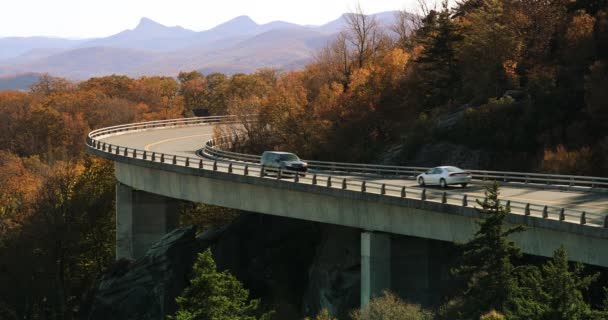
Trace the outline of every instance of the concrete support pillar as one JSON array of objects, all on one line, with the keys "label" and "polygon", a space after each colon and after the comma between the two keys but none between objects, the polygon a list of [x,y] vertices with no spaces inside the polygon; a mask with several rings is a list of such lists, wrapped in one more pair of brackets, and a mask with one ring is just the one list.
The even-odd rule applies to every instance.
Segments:
[{"label": "concrete support pillar", "polygon": [[364,231],[361,235],[361,307],[366,306],[372,298],[380,295],[385,290],[390,289],[391,279],[390,257],[391,253],[391,244],[390,235],[381,233]]},{"label": "concrete support pillar", "polygon": [[148,248],[159,240],[167,233],[177,227],[179,219],[176,201],[173,199],[137,190],[123,184],[117,183],[116,190],[116,260],[123,258],[132,259],[136,259],[142,257]]}]

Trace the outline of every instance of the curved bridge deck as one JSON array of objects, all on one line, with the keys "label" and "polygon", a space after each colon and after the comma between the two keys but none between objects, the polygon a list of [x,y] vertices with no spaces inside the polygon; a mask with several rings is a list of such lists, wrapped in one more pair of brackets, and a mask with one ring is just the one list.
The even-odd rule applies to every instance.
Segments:
[{"label": "curved bridge deck", "polygon": [[[413,180],[401,177],[389,178],[354,173],[317,170],[303,177],[291,176],[280,179],[276,177],[261,177],[261,167],[256,164],[222,158],[202,159],[195,154],[212,138],[214,123],[207,119],[199,118],[129,125],[98,130],[91,133],[87,142],[91,153],[116,162],[116,178],[123,185],[155,195],[206,203],[249,211],[354,227],[371,232],[383,232],[446,241],[462,242],[468,240],[477,228],[475,221],[480,217],[474,200],[483,198],[483,184],[477,182],[466,188],[450,188],[446,190],[418,187]],[[565,245],[573,260],[608,267],[608,255],[604,252],[608,245],[608,228],[604,227],[608,205],[608,193],[550,189],[507,184],[501,188],[501,199],[511,202],[512,213],[508,218],[508,223],[526,225],[529,230],[513,237],[525,253],[549,257],[559,245]],[[151,201],[160,207],[169,208],[157,199]]]}]

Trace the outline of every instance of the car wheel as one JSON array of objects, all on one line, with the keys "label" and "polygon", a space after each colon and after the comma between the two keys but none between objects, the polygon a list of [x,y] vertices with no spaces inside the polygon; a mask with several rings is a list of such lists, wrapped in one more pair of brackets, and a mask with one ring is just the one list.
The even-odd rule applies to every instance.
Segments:
[{"label": "car wheel", "polygon": [[467,183],[463,183],[461,184],[462,188],[466,188],[468,184]]},{"label": "car wheel", "polygon": [[418,180],[418,184],[421,186],[425,186],[425,183],[424,178],[420,177]]},{"label": "car wheel", "polygon": [[440,183],[441,188],[445,189],[446,187],[447,189],[447,184],[445,180],[446,179],[442,179],[441,178]]}]

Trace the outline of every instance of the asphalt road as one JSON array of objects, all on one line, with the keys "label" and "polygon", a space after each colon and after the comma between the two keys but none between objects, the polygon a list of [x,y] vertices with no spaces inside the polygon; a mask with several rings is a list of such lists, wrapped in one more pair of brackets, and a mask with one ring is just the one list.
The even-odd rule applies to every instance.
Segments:
[{"label": "asphalt road", "polygon": [[[212,138],[214,125],[202,125],[177,128],[167,128],[125,133],[100,139],[104,142],[119,146],[194,158],[198,157],[196,151],[202,148],[205,142]],[[543,189],[535,187],[528,187],[521,185],[511,185],[507,183],[501,186],[501,199],[560,207],[600,214],[608,213],[608,192],[561,191],[552,189]],[[481,198],[484,194],[484,185],[474,183],[465,188],[457,187],[449,187],[447,191],[454,193],[468,194],[472,198]],[[417,183],[413,180],[365,178],[366,180],[407,187],[416,187]],[[429,187],[429,190],[442,190],[439,188]],[[349,178],[349,176],[339,176]],[[352,177],[360,179],[360,177]]]}]

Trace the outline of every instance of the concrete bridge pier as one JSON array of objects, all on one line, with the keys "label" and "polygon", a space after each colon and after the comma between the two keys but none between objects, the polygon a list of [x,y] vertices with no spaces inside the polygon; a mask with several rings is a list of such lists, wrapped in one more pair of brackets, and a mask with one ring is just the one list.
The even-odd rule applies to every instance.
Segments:
[{"label": "concrete bridge pier", "polygon": [[391,288],[391,238],[389,234],[376,232],[364,231],[361,235],[361,307],[366,306],[372,298],[381,295],[383,291]]},{"label": "concrete bridge pier", "polygon": [[178,226],[179,220],[179,214],[176,200],[166,197],[146,192],[136,190],[121,183],[117,183],[116,188],[116,261],[123,258],[130,259],[136,259],[142,257],[150,246],[157,242],[166,234]]}]

